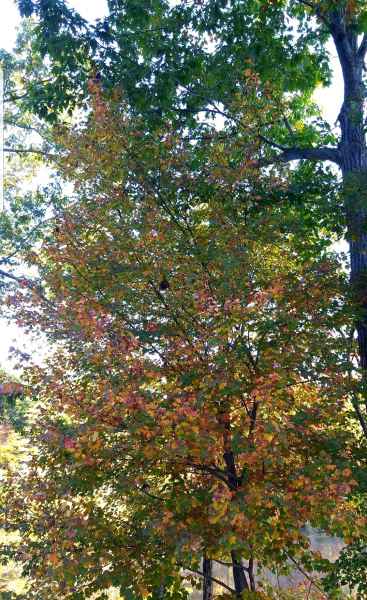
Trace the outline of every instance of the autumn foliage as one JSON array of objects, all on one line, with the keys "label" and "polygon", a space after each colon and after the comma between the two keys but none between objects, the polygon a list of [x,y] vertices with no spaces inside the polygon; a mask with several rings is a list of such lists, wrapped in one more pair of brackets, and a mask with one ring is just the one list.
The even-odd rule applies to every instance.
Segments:
[{"label": "autumn foliage", "polygon": [[294,225],[297,215],[289,200],[286,216],[277,197],[288,203],[287,185],[281,168],[259,172],[256,144],[234,141],[209,128],[195,143],[168,128],[147,134],[116,92],[116,100],[106,103],[96,80],[90,82],[93,110],[87,127],[55,133],[61,149],[59,170],[75,187],[68,210],[56,215],[52,237],[27,259],[39,269],[43,284],[26,284],[10,300],[24,325],[43,328],[54,343],[54,351],[46,366],[29,371],[29,383],[39,402],[32,429],[32,456],[19,477],[12,474],[5,489],[7,507],[4,519],[7,528],[22,529],[22,544],[13,550],[31,580],[27,598],[88,598],[94,593],[116,585],[127,598],[183,598],[188,579],[200,585],[200,557],[243,563],[242,583],[235,579],[235,594],[259,589],[262,566],[283,568],[290,558],[311,568],[326,567],[310,550],[301,529],[307,522],[351,539],[364,522],[356,517],[349,496],[355,485],[350,465],[352,429],[349,399],[353,389],[349,350],[345,350],[349,319],[344,304],[344,275],[332,252],[314,252],[315,241]]}]

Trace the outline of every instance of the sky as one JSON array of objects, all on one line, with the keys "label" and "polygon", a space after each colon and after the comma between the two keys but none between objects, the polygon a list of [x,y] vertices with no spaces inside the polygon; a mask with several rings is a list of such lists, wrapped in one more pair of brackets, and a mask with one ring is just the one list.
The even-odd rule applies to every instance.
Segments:
[{"label": "sky", "polygon": [[[11,325],[0,319],[0,366],[12,371],[12,364],[8,358],[9,347],[16,345],[28,352],[42,356],[41,348],[43,341],[33,341],[24,335],[21,329],[14,324]],[[330,124],[334,125],[340,110],[342,98],[342,80],[334,49],[330,44],[330,51],[334,72],[333,85],[326,89],[320,88],[315,92],[315,98],[322,110],[324,117]],[[15,42],[20,18],[14,0],[1,0],[0,41],[0,47],[11,51]],[[107,0],[69,0],[69,5],[73,7],[86,19],[92,21],[107,14]]]},{"label": "sky", "polygon": [[[0,367],[12,372],[14,363],[9,357],[9,348],[16,346],[21,350],[32,354],[32,357],[37,356],[41,360],[45,353],[46,349],[44,341],[39,339],[31,339],[31,337],[25,335],[21,328],[17,327],[14,323],[10,324],[4,320],[0,320]],[[5,49],[11,51],[15,42],[20,18],[14,0],[1,0],[0,41],[0,47]],[[91,21],[103,16],[107,11],[107,0],[72,0],[68,3],[77,10],[85,18]]]},{"label": "sky", "polygon": [[[16,29],[19,22],[19,14],[14,0],[1,0],[2,17],[0,21],[0,47],[11,50],[15,40],[16,34]],[[102,16],[107,13],[107,0],[69,0],[69,5],[73,7],[85,18],[91,21]]]}]

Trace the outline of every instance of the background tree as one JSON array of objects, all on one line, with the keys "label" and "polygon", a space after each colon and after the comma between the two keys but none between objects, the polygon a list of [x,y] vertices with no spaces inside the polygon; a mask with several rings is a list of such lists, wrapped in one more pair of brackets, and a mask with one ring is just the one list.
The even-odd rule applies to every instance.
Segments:
[{"label": "background tree", "polygon": [[[27,402],[23,396],[23,390],[21,384],[11,375],[4,370],[0,368],[0,474],[3,480],[9,470],[13,472],[24,458],[25,450],[25,440],[19,433],[23,431],[26,420]],[[0,566],[0,592],[3,599],[7,600],[12,597],[14,593],[23,593],[26,588],[26,582],[21,576],[21,568],[13,561],[8,561]],[[8,533],[1,528],[0,537],[2,545],[19,543],[19,533]]]},{"label": "background tree", "polygon": [[[4,203],[0,215],[0,287],[3,297],[10,287],[18,286],[24,277],[32,277],[31,272],[25,272],[23,262],[24,254],[36,245],[47,235],[48,221],[51,215],[51,204],[62,203],[61,188],[54,171],[51,181],[52,159],[55,149],[49,125],[30,112],[27,106],[28,85],[33,85],[35,89],[42,86],[47,77],[47,68],[40,56],[32,53],[30,49],[34,34],[32,22],[26,21],[22,24],[13,55],[3,50],[0,54],[0,60],[5,76],[4,100],[5,104],[4,124],[5,148],[5,172]],[[2,314],[4,306],[2,301]]]}]

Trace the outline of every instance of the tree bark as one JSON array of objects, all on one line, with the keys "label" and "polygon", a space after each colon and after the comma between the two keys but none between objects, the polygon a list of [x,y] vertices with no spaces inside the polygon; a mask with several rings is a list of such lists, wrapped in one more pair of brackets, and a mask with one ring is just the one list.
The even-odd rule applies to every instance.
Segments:
[{"label": "tree bark", "polygon": [[242,565],[242,560],[237,557],[235,552],[231,550],[232,565],[234,584],[235,589],[237,597],[241,598],[242,593],[246,590],[250,589],[246,576],[243,564]]},{"label": "tree bark", "polygon": [[[350,257],[350,279],[352,295],[356,312],[355,322],[358,340],[359,360],[362,382],[362,398],[367,409],[367,150],[364,117],[364,107],[366,96],[366,90],[363,79],[363,71],[367,48],[367,35],[364,36],[358,47],[358,36],[348,23],[345,13],[340,9],[330,13],[331,31],[343,74],[344,88],[343,104],[338,119],[340,124],[341,136],[339,146],[340,162],[343,178],[344,205],[347,223],[347,235]],[[366,412],[362,413],[358,398],[353,401],[355,410],[365,436],[367,427]]]},{"label": "tree bark", "polygon": [[350,254],[350,278],[356,310],[356,327],[357,331],[360,363],[362,378],[365,383],[367,372],[367,151],[364,118],[364,107],[366,95],[366,91],[363,79],[363,71],[366,52],[366,35],[358,48],[358,36],[347,24],[345,15],[340,11],[331,12],[331,31],[342,69],[344,85],[344,98],[342,108],[338,118],[341,130],[341,137],[339,145],[340,165],[343,174],[344,202],[347,224],[347,232]]},{"label": "tree bark", "polygon": [[[223,457],[226,467],[226,473],[230,490],[235,491],[238,489],[241,484],[241,478],[238,476],[236,466],[234,453],[231,449],[231,440],[230,423],[228,419],[225,419],[224,436],[223,440],[224,450]],[[242,592],[250,589],[241,557],[237,556],[236,552],[231,550],[232,568],[235,591],[238,598],[241,598]]]},{"label": "tree bark", "polygon": [[204,556],[203,561],[203,597],[202,595],[203,600],[213,600],[213,591],[212,568],[212,560]]},{"label": "tree bark", "polygon": [[248,574],[250,586],[251,591],[256,591],[256,586],[254,568],[254,559],[252,558],[249,559],[248,568]]},{"label": "tree bark", "polygon": [[366,167],[357,171],[352,171],[344,173],[344,188],[345,206],[347,218],[349,250],[350,250],[350,279],[352,287],[352,292],[357,311],[356,320],[360,361],[360,365],[363,377],[365,378],[367,373],[367,164]]},{"label": "tree bark", "polygon": [[[282,152],[264,163],[279,162],[286,162],[298,159],[328,161],[336,163],[342,169],[344,193],[344,205],[347,224],[347,239],[349,244],[350,262],[350,280],[356,313],[355,323],[358,340],[359,360],[362,378],[362,393],[366,410],[367,410],[367,154],[365,114],[365,107],[367,92],[363,76],[367,51],[367,32],[361,41],[352,21],[348,16],[346,9],[342,7],[321,13],[316,6],[307,3],[308,6],[313,6],[315,13],[329,29],[333,39],[343,74],[344,90],[343,104],[338,119],[341,131],[340,141],[337,148],[322,147],[318,148],[287,148],[262,137],[264,141]],[[366,412],[362,413],[357,398],[353,404],[365,436],[367,437],[367,419]]]},{"label": "tree bark", "polygon": [[[367,33],[365,33],[361,41],[352,21],[348,16],[346,9],[342,6],[324,13],[320,12],[314,5],[307,4],[313,6],[315,13],[329,29],[335,45],[343,75],[344,91],[343,103],[338,119],[341,131],[340,141],[337,148],[285,148],[268,140],[263,140],[283,151],[273,160],[286,162],[298,159],[329,161],[335,162],[342,169],[344,194],[344,205],[347,224],[347,239],[349,244],[350,262],[350,280],[356,311],[356,318],[355,322],[358,340],[359,360],[362,378],[362,392],[366,410],[367,410],[367,154],[365,114],[365,107],[367,92],[363,76],[367,51]],[[357,398],[353,404],[365,436],[367,437],[367,422],[366,413],[362,414]]]}]

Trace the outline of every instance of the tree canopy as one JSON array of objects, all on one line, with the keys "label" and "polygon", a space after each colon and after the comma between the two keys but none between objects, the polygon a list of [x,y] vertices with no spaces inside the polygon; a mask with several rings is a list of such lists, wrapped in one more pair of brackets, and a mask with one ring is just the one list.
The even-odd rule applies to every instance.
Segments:
[{"label": "tree canopy", "polygon": [[[203,600],[213,596],[210,560],[232,566],[233,586],[220,582],[227,597],[268,597],[261,582],[263,568],[285,572],[291,562],[308,574],[324,572],[324,581],[311,581],[311,589],[322,598],[334,598],[345,582],[365,593],[366,381],[367,358],[366,221],[365,57],[367,50],[367,12],[363,1],[324,2],[243,0],[162,1],[109,0],[109,15],[91,26],[62,0],[18,0],[22,16],[29,18],[21,70],[26,91],[20,110],[42,126],[59,181],[68,184],[66,195],[57,185],[43,192],[39,201],[47,203],[48,224],[35,244],[28,216],[26,243],[15,242],[30,275],[18,279],[6,303],[21,325],[45,333],[54,349],[45,366],[30,368],[24,378],[37,402],[28,422],[29,456],[17,473],[11,468],[3,489],[3,527],[21,533],[21,543],[7,544],[2,553],[22,563],[28,578],[27,598],[88,598],[115,586],[126,599],[186,598],[188,581],[198,586],[203,578]],[[336,126],[326,124],[312,98],[316,86],[330,83],[329,39],[335,44],[344,79],[344,98]],[[314,553],[302,529],[307,522],[345,540],[347,547],[336,566]],[[349,245],[350,272],[332,244],[343,236]],[[7,267],[12,267],[11,235],[7,236]],[[14,211],[16,223],[25,203]]]}]

